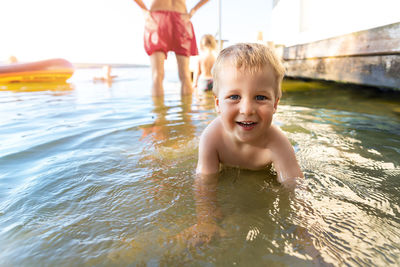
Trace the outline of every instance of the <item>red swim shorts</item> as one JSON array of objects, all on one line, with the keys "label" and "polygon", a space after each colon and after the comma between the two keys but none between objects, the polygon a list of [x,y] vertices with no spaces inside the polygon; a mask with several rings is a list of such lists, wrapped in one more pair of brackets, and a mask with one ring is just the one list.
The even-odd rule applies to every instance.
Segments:
[{"label": "red swim shorts", "polygon": [[168,11],[152,11],[150,17],[146,20],[144,34],[144,43],[145,51],[149,56],[155,52],[160,51],[164,52],[167,58],[167,51],[172,51],[178,55],[191,56],[198,55],[198,52],[195,35],[192,23],[186,15],[178,12]]}]

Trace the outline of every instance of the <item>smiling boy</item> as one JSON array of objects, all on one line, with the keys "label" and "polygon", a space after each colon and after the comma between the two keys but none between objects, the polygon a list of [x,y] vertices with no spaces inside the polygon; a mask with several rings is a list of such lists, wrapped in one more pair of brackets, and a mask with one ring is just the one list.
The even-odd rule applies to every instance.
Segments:
[{"label": "smiling boy", "polygon": [[279,60],[269,48],[261,44],[244,43],[231,46],[221,51],[215,63],[213,71],[215,104],[218,115],[206,128],[201,135],[199,147],[199,155],[196,173],[205,175],[218,173],[220,164],[253,170],[264,169],[272,164],[276,172],[279,183],[291,182],[295,177],[304,177],[297,162],[293,148],[286,136],[278,127],[272,124],[273,115],[276,111],[281,95],[281,83],[284,73],[284,68]]},{"label": "smiling boy", "polygon": [[199,155],[194,186],[194,195],[196,204],[197,222],[178,235],[178,240],[185,240],[189,245],[194,246],[204,243],[208,243],[216,237],[227,235],[217,222],[223,217],[217,203],[217,187],[220,164],[253,170],[258,170],[267,168],[272,164],[277,173],[277,178],[280,183],[291,188],[295,184],[296,178],[304,176],[297,162],[293,148],[286,136],[278,127],[272,124],[273,116],[276,111],[281,95],[280,85],[284,74],[284,68],[273,52],[267,47],[261,44],[237,44],[221,50],[213,69],[215,104],[218,115],[206,128],[201,135],[199,147]]}]

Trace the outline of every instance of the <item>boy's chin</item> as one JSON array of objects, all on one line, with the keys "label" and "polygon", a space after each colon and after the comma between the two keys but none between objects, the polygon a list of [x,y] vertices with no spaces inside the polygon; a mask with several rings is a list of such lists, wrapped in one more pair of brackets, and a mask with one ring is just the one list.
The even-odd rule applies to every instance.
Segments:
[{"label": "boy's chin", "polygon": [[245,143],[250,143],[256,141],[257,141],[257,136],[256,136],[253,134],[243,134],[237,133],[236,132],[235,137],[238,142]]}]

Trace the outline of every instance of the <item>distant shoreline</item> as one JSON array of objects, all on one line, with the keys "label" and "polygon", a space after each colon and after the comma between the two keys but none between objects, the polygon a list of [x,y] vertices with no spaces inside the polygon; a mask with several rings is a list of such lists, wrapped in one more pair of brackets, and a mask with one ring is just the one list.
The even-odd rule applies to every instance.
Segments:
[{"label": "distant shoreline", "polygon": [[[151,65],[141,64],[136,64],[116,63],[75,63],[71,62],[75,68],[101,68],[106,65],[108,65],[114,68],[149,68],[150,66]],[[9,65],[9,63],[5,61],[4,62],[0,61],[0,66],[7,65]],[[17,63],[27,63],[36,62],[34,61],[22,61],[20,62]]]},{"label": "distant shoreline", "polygon": [[139,64],[132,64],[114,63],[72,63],[75,68],[102,68],[103,66],[108,65],[112,67],[113,68],[149,68],[150,66],[151,65]]}]

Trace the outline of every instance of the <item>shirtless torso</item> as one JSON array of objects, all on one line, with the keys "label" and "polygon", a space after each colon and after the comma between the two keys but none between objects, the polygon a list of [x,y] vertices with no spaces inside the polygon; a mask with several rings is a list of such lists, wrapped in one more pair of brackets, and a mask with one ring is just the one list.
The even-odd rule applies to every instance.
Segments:
[{"label": "shirtless torso", "polygon": [[191,18],[195,12],[209,0],[200,0],[189,12],[187,11],[186,0],[153,0],[150,2],[150,6],[148,9],[146,6],[143,2],[143,0],[134,0],[143,10],[148,11],[174,11],[176,12],[189,14]]},{"label": "shirtless torso", "polygon": [[153,0],[150,5],[150,11],[158,11],[162,10],[167,11],[173,11],[181,13],[187,13],[186,0]]},{"label": "shirtless torso", "polygon": [[199,65],[201,76],[206,79],[212,78],[212,73],[211,71],[215,61],[216,57],[214,52],[210,50],[209,50],[204,53],[201,54],[199,60]]}]

